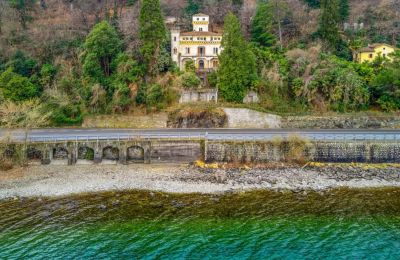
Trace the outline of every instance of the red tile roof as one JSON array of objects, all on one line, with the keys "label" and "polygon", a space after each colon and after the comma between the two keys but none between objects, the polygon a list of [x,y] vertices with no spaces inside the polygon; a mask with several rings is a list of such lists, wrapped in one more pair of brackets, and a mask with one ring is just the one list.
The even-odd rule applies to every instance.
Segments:
[{"label": "red tile roof", "polygon": [[181,36],[222,36],[222,33],[209,32],[199,31],[193,31],[189,32],[183,32],[182,31]]}]

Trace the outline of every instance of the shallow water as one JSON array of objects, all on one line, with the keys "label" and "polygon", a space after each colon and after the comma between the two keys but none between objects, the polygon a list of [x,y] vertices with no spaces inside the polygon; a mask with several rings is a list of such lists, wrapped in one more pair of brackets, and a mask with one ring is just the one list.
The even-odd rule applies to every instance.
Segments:
[{"label": "shallow water", "polygon": [[0,258],[33,259],[52,258],[83,259],[93,258],[104,259],[138,258],[199,259],[263,259],[267,257],[281,259],[312,259],[317,258],[340,259],[400,259],[400,189],[356,190],[341,189],[323,193],[312,192],[302,193],[262,191],[221,195],[179,195],[145,192],[128,192],[93,194],[50,199],[24,199],[4,201],[0,202]]}]

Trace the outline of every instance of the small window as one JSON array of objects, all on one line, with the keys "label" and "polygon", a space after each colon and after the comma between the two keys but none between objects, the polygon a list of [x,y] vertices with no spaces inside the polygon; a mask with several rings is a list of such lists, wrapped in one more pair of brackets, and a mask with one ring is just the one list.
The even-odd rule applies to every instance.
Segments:
[{"label": "small window", "polygon": [[177,40],[176,35],[174,38],[175,43]]},{"label": "small window", "polygon": [[203,18],[203,21],[205,21],[205,18]]},{"label": "small window", "polygon": [[199,18],[197,18],[197,21],[199,21]]},{"label": "small window", "polygon": [[190,54],[190,47],[186,47],[186,54]]},{"label": "small window", "polygon": [[372,59],[373,58],[373,54],[369,54],[369,58]]},{"label": "small window", "polygon": [[193,37],[190,37],[190,40],[193,40]]},{"label": "small window", "polygon": [[384,50],[386,50],[385,46],[383,49]]},{"label": "small window", "polygon": [[199,28],[199,31],[203,31],[203,28]]},{"label": "small window", "polygon": [[384,59],[386,56],[386,54],[383,54]]},{"label": "small window", "polygon": [[177,48],[174,48],[173,53],[176,54],[177,54]]}]

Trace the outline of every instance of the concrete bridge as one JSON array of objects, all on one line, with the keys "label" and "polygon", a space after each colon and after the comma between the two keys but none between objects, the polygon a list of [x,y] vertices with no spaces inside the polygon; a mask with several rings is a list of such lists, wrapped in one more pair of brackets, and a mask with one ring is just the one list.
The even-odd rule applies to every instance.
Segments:
[{"label": "concrete bridge", "polygon": [[152,163],[177,163],[194,161],[201,158],[201,143],[192,141],[170,141],[128,140],[119,141],[115,140],[106,140],[92,141],[75,141],[35,142],[27,143],[15,142],[0,146],[0,154],[16,161],[23,161],[31,163],[52,164],[63,164],[67,165],[99,163],[111,164],[115,163],[124,164],[142,163],[147,164]]}]

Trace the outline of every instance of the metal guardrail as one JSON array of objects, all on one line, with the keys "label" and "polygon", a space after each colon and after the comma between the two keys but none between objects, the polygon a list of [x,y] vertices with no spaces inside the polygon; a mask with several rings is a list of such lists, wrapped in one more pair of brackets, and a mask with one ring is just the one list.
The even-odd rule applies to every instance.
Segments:
[{"label": "metal guardrail", "polygon": [[[32,136],[28,137],[28,142],[55,142],[78,141],[117,141],[121,140],[125,141],[136,140],[193,140],[228,141],[267,141],[276,138],[288,139],[291,136],[297,136],[312,141],[391,141],[400,142],[400,134],[384,133],[377,134],[337,133],[332,134],[328,133],[284,133],[280,134],[274,133],[269,133],[233,134],[209,133],[205,132],[204,134],[195,133],[165,134],[148,134],[126,135],[104,136],[99,135],[65,136],[61,137],[51,136]],[[25,142],[25,137],[21,139]]]}]

